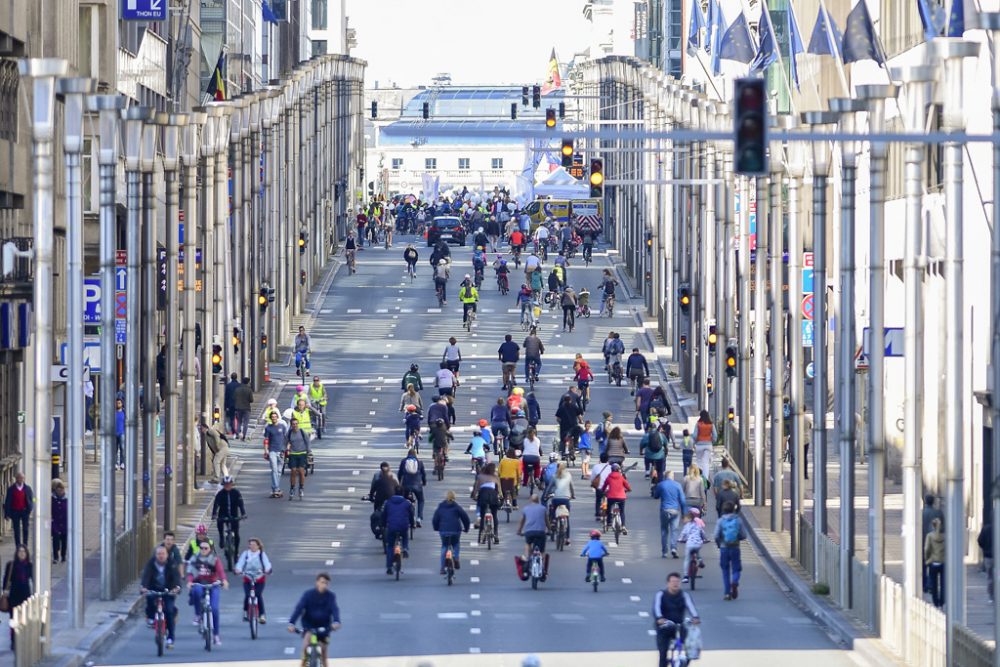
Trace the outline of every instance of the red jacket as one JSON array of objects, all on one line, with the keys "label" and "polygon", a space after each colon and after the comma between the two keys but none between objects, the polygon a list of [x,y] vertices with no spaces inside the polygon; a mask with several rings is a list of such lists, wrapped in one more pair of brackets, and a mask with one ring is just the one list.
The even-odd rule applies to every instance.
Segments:
[{"label": "red jacket", "polygon": [[622,500],[626,499],[626,493],[632,490],[625,476],[620,472],[612,472],[608,477],[603,485],[602,490],[608,500]]}]

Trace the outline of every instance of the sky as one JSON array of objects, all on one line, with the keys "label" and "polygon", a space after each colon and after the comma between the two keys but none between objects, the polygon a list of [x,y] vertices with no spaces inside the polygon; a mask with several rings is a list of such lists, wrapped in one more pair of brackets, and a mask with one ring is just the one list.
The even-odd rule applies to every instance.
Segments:
[{"label": "sky", "polygon": [[560,62],[568,62],[575,52],[585,49],[589,41],[589,23],[583,16],[584,0],[503,0],[497,3],[472,0],[346,0],[349,25],[357,31],[358,46],[351,54],[367,61],[366,86],[388,87],[390,80],[401,87],[430,84],[431,77],[442,72],[450,73],[454,84],[531,84],[544,82],[551,49],[555,47]]}]

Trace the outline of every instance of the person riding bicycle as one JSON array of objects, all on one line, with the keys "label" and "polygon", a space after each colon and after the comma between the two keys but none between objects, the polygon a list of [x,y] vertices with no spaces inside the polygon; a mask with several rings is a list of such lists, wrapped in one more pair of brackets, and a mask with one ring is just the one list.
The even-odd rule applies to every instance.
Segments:
[{"label": "person riding bicycle", "polygon": [[[167,633],[165,644],[168,648],[172,648],[175,638],[175,631],[176,609],[175,604],[176,594],[180,591],[181,583],[179,569],[170,562],[168,551],[165,546],[161,545],[156,548],[154,556],[147,562],[142,572],[140,592],[144,595],[151,593],[163,593],[163,609]],[[152,627],[156,611],[156,598],[152,596],[146,596],[146,613],[147,623]]]},{"label": "person riding bicycle", "polygon": [[449,419],[449,413],[447,401],[443,395],[438,395],[427,410],[427,423],[432,429],[438,420],[447,425]]},{"label": "person riding bicycle", "polygon": [[259,615],[260,624],[266,624],[266,618],[263,594],[266,582],[266,577],[272,573],[272,564],[264,551],[262,543],[259,538],[251,537],[248,541],[248,549],[241,554],[234,569],[235,574],[242,575],[244,589],[243,620],[247,622],[251,585],[254,585]]},{"label": "person riding bicycle", "polygon": [[442,304],[447,304],[447,283],[450,276],[450,268],[448,260],[440,260],[434,263],[433,262],[434,272],[433,274],[434,278],[435,289],[441,289],[441,300]]},{"label": "person riding bicycle", "polygon": [[190,601],[195,610],[197,624],[200,625],[202,621],[201,613],[203,597],[209,595],[214,634],[213,640],[216,645],[221,645],[219,619],[220,593],[216,583],[221,584],[222,588],[228,589],[228,583],[221,560],[216,555],[207,541],[201,541],[199,545],[199,553],[191,558],[188,563],[187,576],[187,586],[190,592]]},{"label": "person riding bicycle", "polygon": [[681,640],[685,641],[687,637],[687,629],[685,625],[685,618],[690,617],[692,625],[700,623],[700,619],[692,598],[687,592],[681,589],[681,575],[675,572],[667,574],[667,584],[666,589],[658,591],[654,597],[652,608],[657,647],[659,652],[659,667],[668,667],[668,655],[671,651],[673,643],[679,633]]},{"label": "person riding bicycle", "polygon": [[477,461],[481,467],[485,463],[486,457],[486,443],[481,434],[481,430],[478,426],[474,426],[473,431],[473,435],[465,451],[471,458],[472,469],[475,470]]},{"label": "person riding bicycle", "polygon": [[530,426],[526,433],[522,448],[523,475],[522,480],[522,486],[528,486],[529,482],[529,475],[532,480],[536,480],[540,479],[541,471],[540,454],[541,456],[541,443],[534,428]]},{"label": "person riding bicycle", "polygon": [[459,292],[459,298],[463,305],[463,324],[469,320],[469,311],[477,311],[477,305],[479,298],[478,291],[474,285],[470,284],[464,284]]},{"label": "person riding bicycle", "polygon": [[544,345],[537,333],[537,329],[532,327],[524,341],[522,346],[524,351],[525,361],[525,383],[530,382],[529,372],[531,363],[534,363],[534,373],[537,378],[540,374],[542,363],[541,358],[545,351]]},{"label": "person riding bicycle", "polygon": [[563,331],[573,332],[575,325],[575,316],[578,305],[578,298],[574,289],[570,286],[566,285],[561,296],[560,302],[563,312]]},{"label": "person riding bicycle", "polygon": [[600,581],[605,582],[605,574],[604,557],[610,554],[607,546],[601,540],[601,532],[593,529],[590,533],[590,539],[585,545],[579,556],[587,558],[585,574],[585,581],[590,582],[590,569],[594,563],[598,564]]},{"label": "person riding bicycle", "polygon": [[406,246],[403,255],[404,260],[407,265],[408,272],[412,271],[415,276],[416,274],[415,268],[419,258],[418,252],[411,243]]},{"label": "person riding bicycle", "polygon": [[527,431],[530,425],[524,411],[519,408],[515,408],[511,410],[510,429],[510,433],[508,439],[509,444],[517,449],[522,447]]},{"label": "person riding bicycle", "polygon": [[621,378],[624,374],[622,366],[622,356],[626,350],[618,332],[613,332],[609,335],[609,339],[605,341],[604,350],[606,365],[609,375],[616,375]]},{"label": "person riding bicycle", "polygon": [[515,304],[520,308],[520,323],[531,322],[531,311],[533,299],[533,295],[531,290],[527,283],[523,283],[515,298]]},{"label": "person riding bicycle", "polygon": [[396,490],[394,495],[388,499],[382,509],[382,520],[386,557],[386,574],[393,574],[393,550],[397,537],[401,539],[402,553],[403,558],[408,558],[409,529],[415,526],[414,508],[411,502],[406,499],[404,489],[400,486]]},{"label": "person riding bicycle", "polygon": [[398,470],[398,479],[407,497],[411,494],[415,497],[417,502],[416,513],[416,526],[421,527],[422,523],[424,504],[424,493],[423,488],[427,483],[425,468],[423,462],[419,460],[414,449],[410,449],[405,458],[401,460]]},{"label": "person riding bicycle", "polygon": [[577,309],[580,314],[589,311],[589,303],[590,291],[584,286],[577,295]]},{"label": "person riding bicycle", "polygon": [[510,236],[510,243],[512,250],[512,254],[519,255],[523,250],[525,242],[525,236],[519,229],[515,229]]},{"label": "person riding bicycle", "polygon": [[476,277],[477,282],[481,282],[485,270],[486,262],[486,257],[485,246],[481,246],[477,245],[473,252],[472,259],[473,273]]},{"label": "person riding bicycle", "polygon": [[500,485],[502,496],[510,496],[513,509],[517,508],[518,499],[517,501],[519,483],[521,475],[521,462],[517,456],[517,451],[513,446],[506,450],[504,457],[500,461],[498,468],[498,476],[500,480]]},{"label": "person riding bicycle", "polygon": [[485,249],[486,246],[489,245],[489,240],[482,227],[481,227],[476,230],[473,236],[473,245],[474,249]]},{"label": "person riding bicycle", "polygon": [[550,528],[549,518],[547,509],[540,502],[538,494],[532,494],[527,505],[522,508],[522,515],[517,531],[517,535],[523,535],[526,543],[524,557],[515,556],[515,562],[519,578],[525,581],[528,577],[526,566],[534,548],[537,547],[543,557],[543,574],[540,580],[544,581],[547,577],[549,558],[545,552],[546,538]]},{"label": "person riding bicycle", "polygon": [[446,363],[448,369],[454,374],[456,387],[458,384],[458,380],[462,358],[461,350],[457,344],[457,339],[453,336],[449,338],[448,343],[442,355],[442,361]]},{"label": "person riding bicycle", "polygon": [[550,299],[558,298],[558,294],[562,284],[560,274],[557,270],[558,267],[554,267],[548,275],[547,282],[549,293],[547,296],[546,301],[548,303]]},{"label": "person riding bicycle", "polygon": [[503,343],[499,346],[497,354],[502,368],[503,390],[513,389],[516,382],[516,367],[520,354],[520,346],[513,342],[511,334],[506,334]]},{"label": "person riding bicycle", "polygon": [[316,578],[314,588],[305,592],[298,601],[289,620],[288,630],[291,634],[296,632],[296,623],[301,617],[301,623],[303,630],[303,653],[310,643],[311,635],[315,633],[322,652],[323,666],[327,666],[327,647],[329,632],[338,630],[341,626],[339,610],[334,593],[328,589],[330,581],[330,575],[325,573],[319,573]]},{"label": "person riding bicycle", "polygon": [[432,518],[432,528],[439,533],[441,541],[440,574],[445,574],[445,558],[447,550],[451,547],[454,569],[460,569],[460,535],[469,531],[471,522],[467,513],[463,507],[457,503],[454,491],[448,490],[444,501],[438,505]]},{"label": "person riding bicycle", "polygon": [[205,541],[214,552],[214,541],[208,536],[208,527],[204,524],[199,524],[196,528],[195,537],[191,539],[183,555],[183,559],[185,563],[198,554],[200,549],[200,544]]},{"label": "person riding bicycle", "polygon": [[622,473],[620,464],[614,463],[611,467],[611,472],[604,482],[601,489],[608,502],[609,517],[613,505],[617,505],[619,509],[622,526],[622,533],[626,535],[629,534],[625,525],[625,505],[627,493],[631,491],[631,487],[628,481]]},{"label": "person riding bicycle", "polygon": [[633,387],[631,395],[635,396],[635,386],[641,385],[642,380],[649,376],[649,367],[646,358],[642,355],[636,346],[632,351],[626,362],[625,373]]},{"label": "person riding bicycle", "polygon": [[588,228],[583,231],[581,242],[582,241],[583,256],[586,261],[590,261],[592,258],[593,247],[595,242],[595,234],[593,230]]},{"label": "person riding bicycle", "polygon": [[499,255],[492,265],[499,285],[502,281],[509,289],[509,276],[510,270],[507,264],[507,261],[500,256]]},{"label": "person riding bicycle", "polygon": [[403,376],[401,383],[400,391],[406,391],[408,385],[413,385],[414,389],[419,392],[423,390],[422,379],[419,372],[419,365],[415,363],[410,365],[409,369]]},{"label": "person riding bicycle", "polygon": [[602,297],[601,314],[603,314],[609,298],[614,299],[618,282],[613,276],[610,270],[605,269],[602,277],[602,281],[598,289],[599,289]]},{"label": "person riding bicycle", "polygon": [[[359,242],[355,237],[354,231],[353,230],[349,232],[345,241],[344,251],[344,255],[350,268],[356,265],[357,252],[360,245],[363,245],[363,240]],[[359,223],[359,231],[363,228]]]},{"label": "person riding bicycle", "polygon": [[547,483],[543,496],[543,500],[547,499],[551,522],[555,525],[559,507],[564,507],[567,518],[567,532],[565,544],[570,545],[570,531],[568,514],[571,508],[571,501],[575,499],[575,492],[572,481],[572,474],[567,470],[565,462],[557,462],[555,470],[547,478]]},{"label": "person riding bicycle", "polygon": [[577,387],[588,402],[590,399],[590,383],[594,380],[594,375],[588,363],[583,359],[581,354],[577,354],[574,363],[575,372],[574,379],[577,383]]},{"label": "person riding bicycle", "polygon": [[[317,409],[321,416],[325,413],[328,400],[328,393],[319,376],[313,376],[313,381],[309,388],[309,401],[312,406]],[[317,435],[321,438],[321,427],[322,417],[317,425]]]},{"label": "person riding bicycle", "polygon": [[415,441],[419,438],[422,420],[421,414],[417,406],[413,404],[406,405],[404,421],[405,431],[405,442],[407,447],[412,447]]},{"label": "person riding bicycle", "polygon": [[484,522],[487,511],[493,518],[493,533],[492,538],[495,544],[499,544],[498,525],[497,513],[500,507],[500,480],[496,473],[496,466],[493,462],[485,465],[477,475],[470,497],[477,502],[477,510],[480,522]]},{"label": "person riding bicycle", "polygon": [[536,428],[541,419],[541,410],[540,405],[533,391],[526,394],[526,400],[527,410],[525,415],[529,425]]},{"label": "person riding bicycle", "polygon": [[430,423],[429,438],[435,458],[442,452],[446,461],[449,445],[453,437],[450,432],[444,419],[437,419]]},{"label": "person riding bicycle", "polygon": [[290,409],[294,410],[297,408],[299,400],[304,400],[307,404],[310,402],[308,390],[304,385],[297,385],[290,403]]},{"label": "person riding bicycle", "polygon": [[296,479],[299,479],[299,498],[302,498],[304,491],[305,470],[308,463],[310,449],[310,438],[308,433],[302,429],[299,420],[293,415],[285,443],[285,455],[290,474],[289,502],[293,499]]},{"label": "person riding bicycle", "polygon": [[430,262],[431,266],[436,266],[440,261],[449,261],[451,256],[449,244],[443,239],[439,238],[435,245],[430,258]]},{"label": "person riding bicycle", "polygon": [[218,491],[215,497],[212,510],[212,520],[217,522],[220,539],[220,544],[225,545],[225,525],[229,523],[234,537],[235,551],[239,553],[240,535],[239,530],[240,520],[246,519],[246,511],[241,492],[235,488],[235,483],[232,476],[228,475],[222,478],[222,489]]},{"label": "person riding bicycle", "polygon": [[442,361],[435,377],[435,385],[437,388],[440,396],[452,395],[457,384],[457,379],[447,362]]},{"label": "person riding bicycle", "polygon": [[696,507],[689,507],[688,512],[688,517],[677,541],[686,545],[685,552],[682,583],[689,583],[689,574],[692,559],[696,559],[701,565],[700,549],[708,540],[704,527],[704,522],[700,519],[701,511]]},{"label": "person riding bicycle", "polygon": [[309,375],[311,370],[310,349],[310,337],[306,332],[304,326],[300,326],[293,343],[293,348],[295,352],[295,362],[297,369],[304,360],[306,370],[305,375]]}]

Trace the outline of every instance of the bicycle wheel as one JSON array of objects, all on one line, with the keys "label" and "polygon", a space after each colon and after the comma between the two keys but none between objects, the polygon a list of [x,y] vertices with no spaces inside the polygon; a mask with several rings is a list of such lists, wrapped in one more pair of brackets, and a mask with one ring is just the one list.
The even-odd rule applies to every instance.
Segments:
[{"label": "bicycle wheel", "polygon": [[394,566],[393,566],[395,578],[397,581],[400,579],[401,569],[401,556],[396,556],[394,559]]},{"label": "bicycle wheel", "polygon": [[[213,631],[213,624],[210,606],[203,605],[202,610],[202,631],[205,642],[205,650],[210,653],[212,649]],[[207,596],[210,594],[208,589],[206,589],[203,594]]]},{"label": "bicycle wheel", "polygon": [[566,528],[565,521],[560,518],[558,525],[556,536],[556,546],[558,551],[562,551],[564,550],[566,535]]},{"label": "bicycle wheel", "polygon": [[155,637],[155,641],[157,649],[157,656],[162,657],[164,652],[165,642],[165,619],[158,613],[155,622],[156,628]]},{"label": "bicycle wheel", "polygon": [[259,609],[256,597],[252,597],[248,604],[248,618],[250,629],[250,635],[252,640],[257,639],[258,633],[258,623]]}]

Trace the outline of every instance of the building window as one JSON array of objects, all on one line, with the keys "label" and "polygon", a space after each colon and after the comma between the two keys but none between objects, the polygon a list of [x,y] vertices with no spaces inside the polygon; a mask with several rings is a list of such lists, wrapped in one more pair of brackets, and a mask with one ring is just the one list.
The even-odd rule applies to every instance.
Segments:
[{"label": "building window", "polygon": [[327,54],[327,40],[312,40],[312,50],[313,56],[319,56]]},{"label": "building window", "polygon": [[436,158],[425,158],[425,170],[437,170],[437,162]]},{"label": "building window", "polygon": [[0,139],[13,142],[17,141],[18,119],[18,112],[17,103],[18,99],[19,77],[17,63],[14,59],[0,59]]},{"label": "building window", "polygon": [[503,158],[491,158],[491,169],[496,170],[503,170]]},{"label": "building window", "polygon": [[402,169],[403,165],[403,158],[392,158],[391,165],[392,170],[398,170]]},{"label": "building window", "polygon": [[95,180],[94,178],[95,150],[93,138],[88,137],[83,138],[81,161],[83,210],[86,213],[94,214],[99,213],[99,207],[96,205],[99,197],[95,197]]},{"label": "building window", "polygon": [[327,30],[327,0],[312,0],[312,30]]},{"label": "building window", "polygon": [[458,169],[461,171],[468,171],[470,168],[470,158],[458,158]]}]

